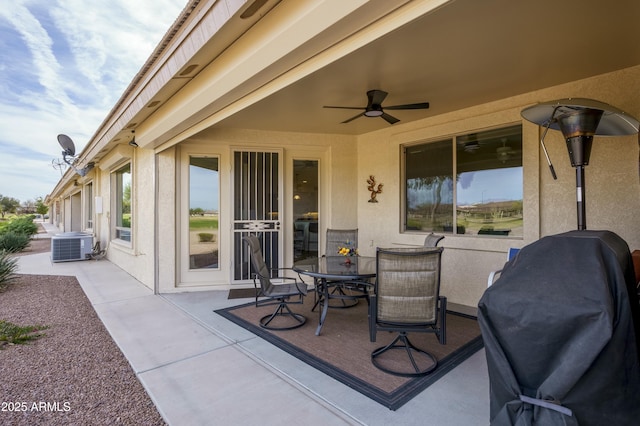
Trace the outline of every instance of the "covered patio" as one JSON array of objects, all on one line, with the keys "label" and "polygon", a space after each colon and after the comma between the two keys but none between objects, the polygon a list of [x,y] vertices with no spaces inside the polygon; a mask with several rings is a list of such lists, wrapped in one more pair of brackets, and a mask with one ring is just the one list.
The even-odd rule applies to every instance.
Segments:
[{"label": "covered patio", "polygon": [[218,315],[213,310],[248,302],[252,299],[228,299],[226,290],[160,295],[153,295],[149,289],[108,260],[76,262],[50,263],[50,252],[20,257],[19,274],[70,275],[75,276],[111,335],[126,357],[167,423],[172,424],[258,424],[273,425],[291,422],[313,425],[384,425],[391,424],[416,425],[489,425],[489,383],[483,349],[478,352],[396,411],[392,411],[310,366]]},{"label": "covered patio", "polygon": [[[461,310],[473,313],[487,286],[487,276],[504,264],[509,250],[576,228],[576,186],[563,135],[522,117],[523,109],[557,99],[586,98],[607,104],[640,118],[640,49],[636,34],[640,3],[634,0],[605,3],[599,0],[516,2],[509,0],[366,0],[280,1],[191,0],[85,148],[73,158],[83,175],[68,169],[48,198],[56,231],[85,231],[106,250],[108,262],[49,265],[54,273],[76,267],[96,307],[159,405],[174,419],[196,414],[203,423],[213,408],[248,423],[265,413],[244,411],[249,387],[252,403],[276,389],[299,403],[294,405],[306,419],[365,424],[482,424],[488,422],[488,383],[482,350],[393,414],[212,313],[239,301],[226,300],[227,290],[251,287],[248,251],[241,246],[244,235],[260,234],[272,267],[291,267],[299,255],[323,255],[328,229],[358,229],[357,251],[371,257],[378,247],[420,246],[430,231],[447,234],[442,243],[442,294]],[[638,135],[628,134],[612,137],[595,136],[591,165],[586,169],[588,229],[610,230],[621,236],[632,250],[640,248],[640,182],[638,178]],[[172,337],[194,332],[207,337],[177,348]],[[206,184],[208,205],[196,205],[196,184]],[[128,284],[112,282],[106,265],[124,275]],[[479,186],[470,183],[485,171],[497,172]],[[198,224],[206,229],[195,231],[195,210],[200,209]],[[549,173],[547,154],[553,163],[557,179]],[[312,171],[313,181],[300,170]]]}]

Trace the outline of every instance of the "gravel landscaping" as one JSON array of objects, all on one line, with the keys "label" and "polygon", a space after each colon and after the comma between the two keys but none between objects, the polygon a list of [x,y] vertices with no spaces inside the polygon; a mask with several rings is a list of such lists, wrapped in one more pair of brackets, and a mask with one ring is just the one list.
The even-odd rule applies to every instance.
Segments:
[{"label": "gravel landscaping", "polygon": [[[45,325],[44,336],[25,344],[0,344],[0,425],[164,425],[165,423],[127,361],[98,317],[75,277],[34,275],[18,275],[4,291],[0,293],[0,319],[21,326]],[[32,240],[31,246],[20,255],[32,254],[50,248],[50,239]]]}]

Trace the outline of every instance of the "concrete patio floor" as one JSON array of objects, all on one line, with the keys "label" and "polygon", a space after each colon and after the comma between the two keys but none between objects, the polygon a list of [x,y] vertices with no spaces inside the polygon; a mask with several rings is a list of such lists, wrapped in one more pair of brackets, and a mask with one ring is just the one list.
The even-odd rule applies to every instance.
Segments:
[{"label": "concrete patio floor", "polygon": [[[489,382],[484,350],[478,352],[396,411],[392,411],[322,373],[244,329],[217,315],[213,310],[247,302],[251,299],[228,300],[226,290],[155,295],[151,290],[107,260],[52,263],[49,252],[19,257],[19,274],[75,275],[100,318],[130,364],[167,423],[171,425],[272,425],[281,424],[330,425],[489,425]],[[52,226],[44,224],[51,233]]]}]

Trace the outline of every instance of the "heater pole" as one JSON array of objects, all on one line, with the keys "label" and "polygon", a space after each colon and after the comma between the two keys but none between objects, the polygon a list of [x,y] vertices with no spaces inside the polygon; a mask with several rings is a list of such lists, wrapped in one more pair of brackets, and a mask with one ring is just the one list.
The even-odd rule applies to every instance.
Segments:
[{"label": "heater pole", "polygon": [[584,166],[588,165],[592,142],[595,135],[604,135],[609,136],[638,134],[640,122],[622,111],[605,103],[590,99],[578,98],[568,98],[545,102],[523,109],[521,113],[522,117],[534,123],[546,127],[541,139],[541,143],[550,168],[552,167],[543,143],[544,137],[549,128],[561,131],[565,139],[569,154],[572,167],[576,167],[576,185],[577,219],[578,230],[586,230],[586,212]]},{"label": "heater pole", "polygon": [[585,181],[584,166],[580,165],[575,167],[576,171],[576,190],[577,212],[577,230],[586,230],[586,213],[585,190]]}]

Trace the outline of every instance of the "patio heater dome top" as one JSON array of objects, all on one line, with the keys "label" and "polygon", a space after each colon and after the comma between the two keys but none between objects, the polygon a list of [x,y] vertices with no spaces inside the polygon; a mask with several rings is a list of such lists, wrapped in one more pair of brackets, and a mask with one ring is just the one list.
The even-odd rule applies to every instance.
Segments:
[{"label": "patio heater dome top", "polygon": [[639,132],[640,122],[636,119],[617,108],[605,103],[591,99],[581,98],[568,98],[557,100],[539,103],[521,111],[522,117],[531,122],[555,130],[561,130],[559,117],[578,114],[592,110],[598,110],[602,111],[602,116],[593,134],[601,136],[631,135]]}]

